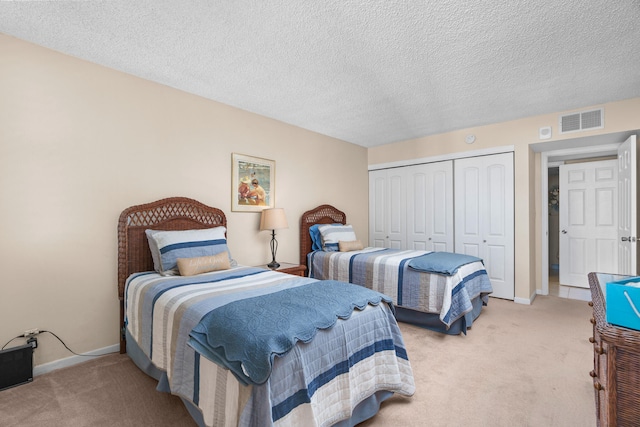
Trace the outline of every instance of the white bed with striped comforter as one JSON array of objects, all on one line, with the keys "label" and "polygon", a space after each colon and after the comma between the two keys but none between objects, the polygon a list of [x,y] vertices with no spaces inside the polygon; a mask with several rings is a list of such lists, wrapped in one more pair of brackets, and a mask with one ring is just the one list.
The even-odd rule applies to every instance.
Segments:
[{"label": "white bed with striped comforter", "polygon": [[[203,357],[189,345],[189,334],[206,313],[229,302],[317,282],[313,279],[293,276],[268,270],[240,266],[235,268],[187,277],[178,276],[166,277],[153,272],[133,274],[127,282],[125,294],[127,349],[139,366],[149,363],[164,374],[159,387],[179,396],[202,417],[193,416],[199,424],[209,426],[326,426],[358,422],[376,413],[380,402],[394,393],[411,397],[415,389],[411,368],[400,332],[391,309],[387,304],[369,305],[363,310],[357,310],[346,320],[338,320],[332,328],[319,330],[313,340],[308,343],[299,342],[284,356],[275,358],[270,378],[261,385],[242,385],[230,371]],[[362,402],[371,403],[376,400],[375,409],[364,410]]]},{"label": "white bed with striped comforter", "polygon": [[[309,276],[322,280],[340,280],[364,286],[390,296],[397,307],[421,313],[437,315],[442,326],[442,331],[446,331],[457,321],[474,310],[474,300],[478,300],[485,305],[492,290],[491,284],[483,263],[479,260],[461,266],[452,274],[448,275],[414,270],[410,265],[411,261],[432,252],[416,250],[401,250],[371,247],[366,247],[360,250],[346,252],[317,250],[308,254]],[[464,333],[474,320],[467,316],[467,325],[461,328]]]}]

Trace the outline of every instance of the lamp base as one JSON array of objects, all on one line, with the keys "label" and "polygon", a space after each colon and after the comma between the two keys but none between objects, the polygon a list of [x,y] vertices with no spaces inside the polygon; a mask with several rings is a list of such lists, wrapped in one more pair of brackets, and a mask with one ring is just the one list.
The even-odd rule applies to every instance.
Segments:
[{"label": "lamp base", "polygon": [[274,270],[280,267],[280,264],[274,260],[268,264],[267,265],[270,269]]}]

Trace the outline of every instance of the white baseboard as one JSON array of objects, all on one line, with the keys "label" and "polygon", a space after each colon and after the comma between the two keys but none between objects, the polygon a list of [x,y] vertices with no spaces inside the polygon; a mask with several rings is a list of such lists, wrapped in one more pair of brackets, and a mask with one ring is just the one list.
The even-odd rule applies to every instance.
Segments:
[{"label": "white baseboard", "polygon": [[33,371],[33,375],[36,376],[40,375],[59,369],[75,365],[110,353],[119,352],[120,347],[118,343],[110,346],[83,353],[87,356],[74,355],[70,357],[35,366]]},{"label": "white baseboard", "polygon": [[515,297],[514,300],[515,303],[527,305],[531,305],[533,302],[537,294],[535,291],[528,299],[526,298]]}]

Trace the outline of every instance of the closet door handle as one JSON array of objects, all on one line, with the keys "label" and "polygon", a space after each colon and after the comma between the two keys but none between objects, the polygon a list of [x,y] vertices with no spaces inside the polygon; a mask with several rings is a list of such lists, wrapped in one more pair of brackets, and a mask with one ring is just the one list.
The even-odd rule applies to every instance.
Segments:
[{"label": "closet door handle", "polygon": [[565,230],[560,231],[563,233],[561,234],[567,234],[567,231]]}]

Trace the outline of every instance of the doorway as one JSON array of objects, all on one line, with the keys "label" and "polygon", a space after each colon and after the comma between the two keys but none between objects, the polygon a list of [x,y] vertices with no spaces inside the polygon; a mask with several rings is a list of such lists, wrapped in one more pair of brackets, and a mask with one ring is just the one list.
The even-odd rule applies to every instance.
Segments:
[{"label": "doorway", "polygon": [[[561,288],[559,281],[556,281],[556,273],[552,267],[555,259],[554,254],[550,249],[554,240],[550,235],[552,231],[550,218],[549,195],[550,188],[554,185],[555,168],[566,162],[575,162],[590,158],[616,156],[618,147],[631,135],[635,134],[639,131],[628,131],[609,134],[532,144],[532,151],[541,153],[540,187],[542,199],[541,208],[541,289],[536,292],[543,295],[556,294],[562,296],[582,298],[575,296],[579,291],[574,292],[574,296],[567,295],[572,289]],[[590,298],[589,294],[584,298]]]},{"label": "doorway", "polygon": [[590,299],[590,294],[587,275],[590,271],[614,271],[618,268],[617,255],[617,238],[618,220],[617,209],[618,201],[617,156],[598,157],[593,158],[569,159],[556,166],[555,162],[549,168],[548,189],[549,265],[549,291],[551,295],[556,288],[558,295],[578,299]]}]

